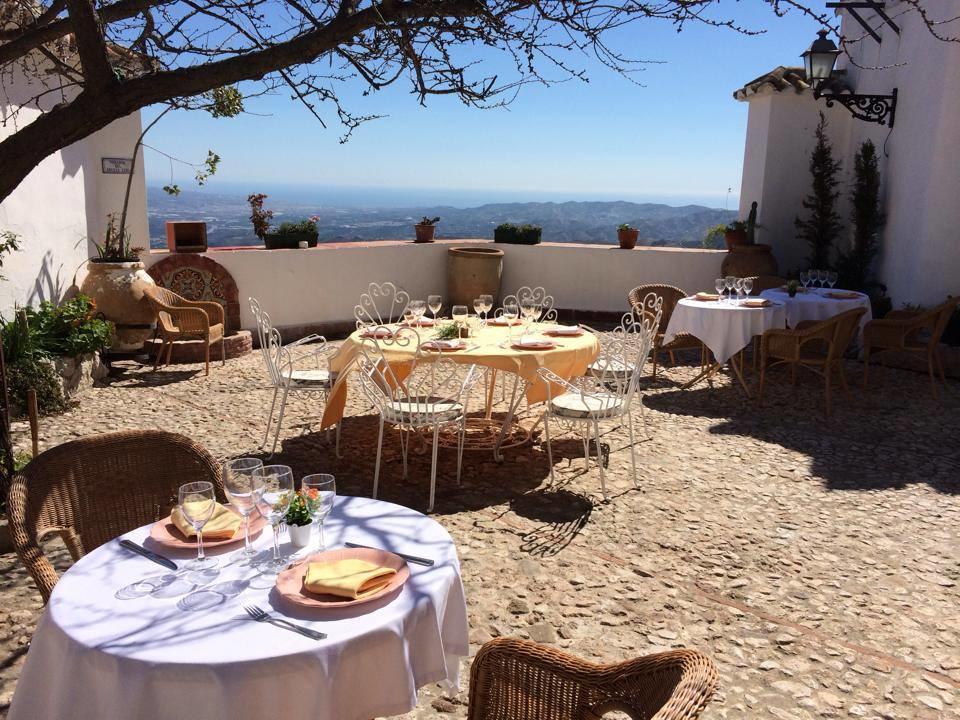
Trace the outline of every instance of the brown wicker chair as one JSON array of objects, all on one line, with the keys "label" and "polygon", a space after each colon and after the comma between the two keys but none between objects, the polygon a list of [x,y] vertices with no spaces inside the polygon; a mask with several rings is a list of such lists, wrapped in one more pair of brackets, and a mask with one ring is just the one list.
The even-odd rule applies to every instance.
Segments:
[{"label": "brown wicker chair", "polygon": [[751,296],[757,296],[761,293],[766,290],[779,288],[787,283],[787,279],[779,276],[767,275],[752,276],[753,284],[751,291]]},{"label": "brown wicker chair", "polygon": [[691,720],[699,716],[718,688],[719,680],[717,668],[710,658],[696,651],[683,649],[664,652],[609,665],[596,665],[571,656],[555,649],[524,640],[502,638],[486,643],[479,651],[472,662],[469,695],[468,720],[598,720],[606,713],[617,711],[625,713],[634,720]]},{"label": "brown wicker chair", "polygon": [[41,550],[40,541],[49,534],[60,534],[75,561],[86,553],[128,531],[166,516],[176,503],[179,485],[204,479],[213,483],[221,500],[223,492],[219,465],[205,449],[185,436],[158,430],[139,430],[96,435],[65,443],[41,453],[13,478],[8,497],[8,512],[11,533],[17,556],[32,576],[46,603],[59,576]]},{"label": "brown wicker chair", "polygon": [[158,331],[162,341],[155,360],[154,371],[158,366],[165,348],[167,352],[166,364],[170,363],[173,344],[176,340],[197,339],[205,342],[205,373],[209,376],[210,346],[219,342],[221,349],[221,361],[225,365],[224,328],[224,308],[219,303],[211,301],[194,301],[188,300],[165,288],[153,286],[145,290],[145,295],[158,317]]},{"label": "brown wicker chair", "polygon": [[692,335],[684,333],[678,335],[669,343],[663,344],[664,335],[677,302],[688,295],[681,289],[674,286],[663,284],[649,284],[636,287],[627,295],[633,312],[643,315],[643,299],[650,293],[654,293],[657,297],[662,298],[662,315],[651,353],[653,364],[653,380],[657,377],[658,355],[663,352],[668,353],[672,363],[675,363],[674,352],[678,350],[691,349],[698,349],[701,353],[701,368],[705,360],[705,351],[702,342]]},{"label": "brown wicker chair", "polygon": [[889,352],[901,352],[926,355],[931,389],[934,398],[938,397],[934,369],[935,364],[943,384],[947,383],[938,347],[940,340],[952,314],[960,303],[960,297],[951,297],[936,307],[926,311],[891,310],[883,319],[873,320],[867,323],[864,329],[864,369],[863,388],[867,387],[869,375],[869,367],[871,352],[880,355]]},{"label": "brown wicker chair", "polygon": [[795,383],[797,366],[804,367],[824,377],[826,415],[831,415],[831,380],[834,369],[838,372],[841,384],[845,391],[849,393],[843,361],[844,353],[855,335],[861,318],[867,309],[861,307],[850,310],[823,321],[808,321],[799,323],[795,329],[772,329],[765,332],[761,339],[761,372],[758,402],[762,401],[767,369],[776,365],[788,363],[791,367],[791,378]]}]

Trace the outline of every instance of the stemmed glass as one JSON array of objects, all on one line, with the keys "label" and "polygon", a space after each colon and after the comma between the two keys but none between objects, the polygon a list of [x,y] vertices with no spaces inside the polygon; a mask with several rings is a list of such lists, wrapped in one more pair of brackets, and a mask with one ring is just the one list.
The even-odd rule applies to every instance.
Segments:
[{"label": "stemmed glass", "polygon": [[809,273],[805,271],[801,271],[799,274],[799,280],[805,291],[810,280]]},{"label": "stemmed glass", "polygon": [[213,483],[206,481],[200,481],[185,484],[179,487],[178,500],[180,512],[197,534],[197,558],[186,565],[186,569],[191,570],[206,570],[217,566],[217,559],[204,556],[202,528],[213,515],[217,505],[214,490]]},{"label": "stemmed glass", "polygon": [[224,488],[227,498],[233,507],[243,518],[245,544],[243,555],[249,558],[257,553],[251,545],[249,529],[250,516],[256,508],[259,494],[262,490],[262,485],[256,471],[263,467],[262,461],[255,458],[238,458],[224,462],[223,473]]},{"label": "stemmed glass", "polygon": [[724,278],[725,286],[731,301],[732,301],[732,292],[735,286],[736,278],[735,276],[727,276]]},{"label": "stemmed glass", "polygon": [[828,277],[829,274],[827,270],[821,269],[818,272],[818,278],[821,289],[826,286]]},{"label": "stemmed glass", "polygon": [[519,315],[519,308],[517,304],[513,302],[508,302],[503,305],[503,318],[508,326],[508,338],[510,342],[512,342],[513,324]]},{"label": "stemmed glass", "polygon": [[833,289],[838,279],[838,273],[833,271],[827,272],[827,282],[831,290]]},{"label": "stemmed glass", "polygon": [[526,323],[524,327],[523,335],[526,335],[532,324],[533,317],[538,314],[539,308],[537,304],[531,299],[524,299],[520,301],[520,311]]},{"label": "stemmed glass", "polygon": [[490,294],[481,294],[480,298],[483,303],[484,323],[485,325],[488,317],[488,314],[493,307],[493,296]]},{"label": "stemmed glass", "polygon": [[271,559],[264,563],[261,569],[262,573],[279,573],[285,563],[285,559],[281,556],[279,548],[279,531],[280,525],[287,513],[294,491],[294,478],[292,470],[289,466],[281,465],[268,465],[255,470],[255,474],[262,483],[262,490],[257,505],[262,516],[271,524],[273,531],[273,555]]},{"label": "stemmed glass", "polygon": [[432,314],[434,322],[437,320],[437,313],[442,309],[442,297],[439,295],[433,294],[435,295],[429,295],[427,299],[427,304]]},{"label": "stemmed glass", "polygon": [[481,318],[483,311],[484,303],[481,297],[478,297],[473,300],[473,307],[476,314],[477,318],[481,320],[482,325],[482,318]]},{"label": "stemmed glass", "polygon": [[737,301],[740,301],[742,299],[743,291],[743,278],[736,278],[734,284],[734,288],[736,292]]},{"label": "stemmed glass", "polygon": [[414,300],[409,303],[408,307],[414,315],[414,324],[419,325],[422,318],[425,314],[427,309],[426,304],[423,300]]},{"label": "stemmed glass", "polygon": [[302,488],[306,501],[306,506],[313,520],[317,522],[319,530],[319,550],[326,550],[323,528],[324,518],[332,511],[336,495],[335,479],[333,475],[320,473],[305,476],[302,480]]},{"label": "stemmed glass", "polygon": [[468,309],[466,305],[453,305],[451,313],[453,320],[457,325],[458,333],[458,339],[460,338],[464,324],[465,324],[468,314]]},{"label": "stemmed glass", "polygon": [[724,278],[716,278],[715,281],[715,288],[717,293],[719,297],[719,301],[722,302],[724,298],[724,294],[725,282]]},{"label": "stemmed glass", "polygon": [[753,278],[749,277],[742,279],[742,287],[744,292],[745,298],[751,295],[753,287]]}]

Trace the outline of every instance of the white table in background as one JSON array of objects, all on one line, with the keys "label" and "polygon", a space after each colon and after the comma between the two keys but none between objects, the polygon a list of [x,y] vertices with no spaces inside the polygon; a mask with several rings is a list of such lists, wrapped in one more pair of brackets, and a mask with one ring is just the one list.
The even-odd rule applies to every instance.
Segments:
[{"label": "white table in background", "polygon": [[[716,361],[683,387],[687,388],[713,375],[736,354],[750,343],[753,338],[772,328],[784,328],[786,324],[785,306],[774,301],[769,307],[751,308],[741,306],[738,301],[701,301],[685,298],[679,301],[673,312],[664,336],[664,345],[680,334],[687,333],[701,340],[711,351]],[[749,398],[750,393],[739,369],[733,361],[729,363]]]},{"label": "white table in background", "polygon": [[[411,576],[398,595],[352,609],[300,614],[283,605],[269,583],[251,567],[237,562],[238,550],[233,547],[219,556],[222,572],[208,587],[242,592],[205,611],[187,611],[177,606],[184,593],[165,598],[117,599],[116,592],[139,579],[165,574],[163,568],[110,542],[88,554],[62,576],[36,629],[10,710],[9,720],[259,720],[276,717],[286,720],[362,720],[405,713],[415,707],[417,689],[431,682],[458,682],[459,658],[468,654],[467,617],[456,549],[448,533],[436,521],[408,508],[366,498],[341,497],[326,523],[327,547],[342,547],[345,540],[435,559],[435,566],[410,565]],[[247,617],[242,605],[250,604],[328,634],[320,642]],[[255,543],[260,551],[273,547],[269,527]],[[135,542],[144,543],[148,526],[124,535]],[[183,566],[191,554],[163,552]]]},{"label": "white table in background", "polygon": [[861,333],[866,323],[873,319],[869,297],[862,293],[857,293],[858,298],[840,299],[828,297],[826,293],[847,291],[811,288],[806,292],[799,292],[792,299],[786,291],[779,289],[769,289],[762,292],[760,296],[774,301],[783,303],[786,311],[786,320],[788,327],[795,328],[800,322],[826,320],[846,311],[862,307],[866,309],[866,313],[861,317],[859,329]]}]

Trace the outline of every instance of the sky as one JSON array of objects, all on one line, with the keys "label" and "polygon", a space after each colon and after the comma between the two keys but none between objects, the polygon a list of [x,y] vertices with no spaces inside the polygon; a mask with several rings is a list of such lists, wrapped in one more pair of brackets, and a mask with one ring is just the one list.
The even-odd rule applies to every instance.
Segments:
[{"label": "sky", "polygon": [[[631,199],[682,204],[689,201],[736,209],[742,168],[748,106],[731,98],[734,89],[780,64],[800,64],[800,54],[816,36],[817,23],[795,12],[779,18],[758,0],[720,0],[718,11],[766,34],[746,37],[727,29],[689,25],[680,33],[666,23],[641,20],[619,31],[612,44],[630,57],[657,61],[633,76],[639,86],[587,57],[581,60],[591,82],[571,80],[548,87],[528,84],[507,109],[469,109],[450,97],[428,98],[424,108],[403,82],[364,98],[359,79],[344,88],[355,113],[388,116],[362,125],[345,145],[339,142],[343,131],[331,108],[326,112],[327,130],[286,93],[248,100],[244,116],[216,120],[201,112],[171,112],[144,138],[147,145],[185,160],[200,162],[211,148],[223,158],[216,176],[208,182],[208,191],[238,193],[324,188],[358,204],[375,204],[384,198],[463,205],[510,200]],[[148,184],[176,183],[193,190],[192,170],[148,149],[145,162]],[[143,111],[144,124],[157,115],[156,107]],[[496,71],[499,58],[488,61]]]}]

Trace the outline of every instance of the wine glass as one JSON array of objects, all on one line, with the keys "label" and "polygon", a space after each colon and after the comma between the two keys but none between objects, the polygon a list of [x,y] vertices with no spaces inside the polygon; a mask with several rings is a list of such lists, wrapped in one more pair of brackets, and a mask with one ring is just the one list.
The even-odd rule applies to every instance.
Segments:
[{"label": "wine glass", "polygon": [[833,289],[838,279],[838,273],[833,271],[827,272],[827,282],[831,290]]},{"label": "wine glass", "polygon": [[478,297],[473,300],[473,307],[477,317],[480,318],[483,312],[484,304],[482,297]]},{"label": "wine glass", "polygon": [[185,484],[180,486],[178,496],[179,509],[183,517],[193,528],[197,534],[197,558],[186,565],[188,570],[206,570],[217,566],[216,558],[205,557],[203,546],[202,528],[214,514],[217,506],[213,484],[207,481],[200,481]]},{"label": "wine glass", "polygon": [[818,278],[821,289],[826,286],[827,280],[829,274],[827,270],[821,268],[818,272]]},{"label": "wine glass", "polygon": [[513,325],[519,314],[519,306],[514,302],[508,302],[503,305],[503,318],[508,326],[508,339],[512,342]]},{"label": "wine glass", "polygon": [[715,288],[721,302],[722,302],[725,285],[725,281],[724,278],[716,278],[715,281]]},{"label": "wine glass", "polygon": [[442,308],[442,297],[439,295],[433,294],[435,295],[429,295],[427,299],[427,304],[432,314],[434,322],[435,320],[436,322],[437,314]]},{"label": "wine glass", "polygon": [[750,296],[752,292],[754,282],[752,277],[748,277],[742,279],[742,285],[745,296]]},{"label": "wine glass", "polygon": [[223,475],[224,488],[227,498],[233,507],[243,518],[245,544],[243,554],[248,558],[256,554],[250,542],[249,525],[249,518],[256,508],[259,492],[263,489],[258,476],[254,472],[263,467],[262,461],[255,458],[238,458],[224,462]]},{"label": "wine glass", "polygon": [[423,300],[414,300],[409,303],[408,307],[412,312],[414,316],[414,324],[419,325],[422,318],[425,314],[427,309],[426,304]]},{"label": "wine glass", "polygon": [[493,307],[493,296],[490,294],[481,294],[480,298],[483,302],[484,323],[486,323],[487,318],[490,311]]},{"label": "wine glass", "polygon": [[273,531],[273,557],[262,566],[262,573],[277,573],[284,567],[285,559],[281,556],[279,548],[279,527],[285,517],[294,493],[294,478],[292,470],[289,466],[281,465],[268,465],[255,470],[255,474],[262,483],[262,490],[257,505],[262,516],[271,524]]},{"label": "wine glass", "polygon": [[319,550],[326,550],[323,528],[324,518],[332,511],[336,495],[336,488],[334,475],[320,473],[305,476],[302,480],[302,488],[305,498],[308,511],[313,519],[318,523],[319,533]]},{"label": "wine glass", "polygon": [[739,301],[743,293],[743,282],[742,278],[736,278],[734,283],[734,287],[736,294],[737,300]]},{"label": "wine glass", "polygon": [[412,308],[408,305],[403,311],[403,324],[409,327],[414,325],[416,321],[416,314]]},{"label": "wine glass", "polygon": [[539,309],[537,303],[530,299],[524,299],[520,301],[520,312],[526,322],[523,333],[525,335],[529,329],[535,315],[538,314]]},{"label": "wine glass", "polygon": [[726,289],[729,297],[732,301],[732,292],[735,286],[736,277],[731,275],[724,278],[725,284]]},{"label": "wine glass", "polygon": [[466,321],[468,314],[468,309],[466,305],[453,305],[451,313],[452,317],[458,328],[458,339],[462,331],[462,328]]},{"label": "wine glass", "polygon": [[809,281],[809,273],[805,271],[801,271],[799,275],[799,280],[804,289],[806,289]]}]

